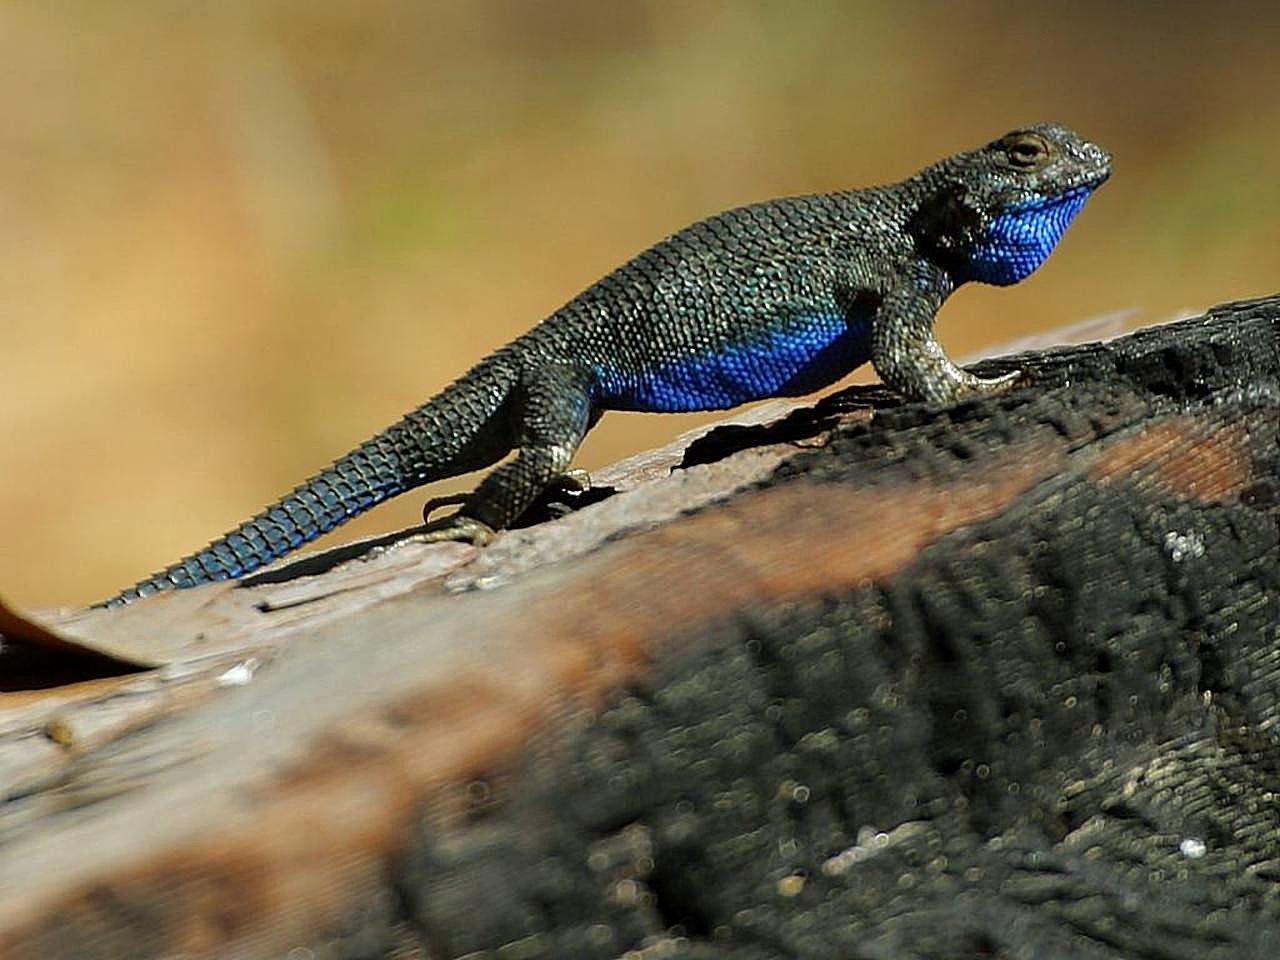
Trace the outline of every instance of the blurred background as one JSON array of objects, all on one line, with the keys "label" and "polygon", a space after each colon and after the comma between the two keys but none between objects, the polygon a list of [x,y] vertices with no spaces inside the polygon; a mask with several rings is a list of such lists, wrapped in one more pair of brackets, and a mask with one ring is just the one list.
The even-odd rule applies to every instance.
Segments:
[{"label": "blurred background", "polygon": [[[1019,287],[962,289],[943,310],[939,335],[954,354],[1116,310],[1137,309],[1133,324],[1280,289],[1280,4],[730,2],[318,0],[4,2],[0,12],[0,291],[4,332],[0,377],[0,596],[24,606],[72,605],[99,599],[210,540],[400,415],[616,265],[671,231],[720,209],[761,198],[888,182],[1028,121],[1068,122],[1115,153],[1115,173],[1041,271]],[[589,468],[670,438],[705,418],[611,414],[589,439],[578,461]],[[413,492],[351,524],[320,544],[414,524],[426,492]]]}]

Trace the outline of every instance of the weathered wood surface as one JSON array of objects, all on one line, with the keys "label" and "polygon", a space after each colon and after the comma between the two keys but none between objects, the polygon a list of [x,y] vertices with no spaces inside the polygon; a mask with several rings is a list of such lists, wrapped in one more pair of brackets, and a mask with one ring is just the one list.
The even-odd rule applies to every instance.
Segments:
[{"label": "weathered wood surface", "polygon": [[42,652],[37,627],[6,619],[6,634],[33,641],[4,648],[0,725],[0,957],[739,957],[1277,957],[1280,947],[1280,299],[1271,297],[1118,340],[1017,358],[1036,384],[1009,396],[937,411],[861,387],[766,423],[768,413],[596,478],[618,492],[557,521],[508,534],[482,553],[457,545],[402,548],[305,579],[278,579],[334,560],[308,560],[252,590],[217,587],[166,596],[123,610],[45,619],[57,636],[157,668],[133,674],[78,660],[80,683],[55,685],[71,668],[65,650]]}]

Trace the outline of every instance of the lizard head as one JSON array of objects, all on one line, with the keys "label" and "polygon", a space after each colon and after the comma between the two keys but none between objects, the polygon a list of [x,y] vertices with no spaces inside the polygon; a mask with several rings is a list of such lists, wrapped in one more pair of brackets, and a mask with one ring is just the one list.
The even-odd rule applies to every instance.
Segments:
[{"label": "lizard head", "polygon": [[925,247],[943,256],[959,281],[970,280],[1002,285],[1015,283],[1032,273],[1048,256],[1093,191],[1111,175],[1111,158],[1104,150],[1060,124],[1041,124],[1008,133],[977,150],[956,155],[923,171],[917,179],[925,188],[925,196],[916,219]]}]

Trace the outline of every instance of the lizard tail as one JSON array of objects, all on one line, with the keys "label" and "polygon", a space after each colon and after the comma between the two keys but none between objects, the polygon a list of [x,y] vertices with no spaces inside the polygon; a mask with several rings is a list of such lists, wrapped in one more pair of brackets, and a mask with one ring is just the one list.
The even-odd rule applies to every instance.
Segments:
[{"label": "lizard tail", "polygon": [[506,410],[517,376],[492,360],[482,363],[436,396],[300,485],[273,504],[202,549],[174,563],[96,606],[116,607],[157,592],[242,577],[318,537],[391,497],[426,483],[465,473],[498,461],[512,446]]}]

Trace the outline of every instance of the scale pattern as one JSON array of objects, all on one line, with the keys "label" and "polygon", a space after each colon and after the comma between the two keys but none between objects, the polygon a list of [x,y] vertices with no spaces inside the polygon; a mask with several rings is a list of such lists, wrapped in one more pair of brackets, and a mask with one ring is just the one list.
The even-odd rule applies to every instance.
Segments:
[{"label": "scale pattern", "polygon": [[1044,201],[1033,201],[1011,208],[996,219],[987,236],[974,249],[971,261],[973,279],[993,285],[1010,285],[1027,277],[1048,257],[1074,218],[1083,207],[1092,191],[1090,187],[1083,187],[1062,196]]},{"label": "scale pattern", "polygon": [[178,589],[244,576],[309,542],[397,494],[431,481],[490,464],[502,455],[493,453],[491,430],[476,430],[474,424],[492,422],[503,406],[513,376],[499,364],[482,364],[447,390],[346,455],[216,541],[116,595],[102,606],[117,606],[163,590]]},{"label": "scale pattern", "polygon": [[596,402],[609,408],[651,412],[676,412],[724,409],[767,397],[803,395],[827,385],[869,359],[869,316],[850,317],[836,312],[798,317],[793,323],[763,332],[756,338],[685,357],[679,357],[646,370],[604,367],[597,371]]},{"label": "scale pattern", "polygon": [[676,411],[719,409],[767,397],[810,392],[835,381],[869,359],[885,382],[911,399],[943,403],[1010,388],[1011,378],[984,381],[954,365],[933,336],[934,315],[955,287],[970,280],[1005,285],[1025,278],[1044,261],[1094,189],[1110,175],[1110,156],[1062,125],[1041,123],[943,160],[897,184],[757,203],[714,215],[668,237],[598,281],[525,334],[481,362],[447,389],[217,541],[105,602],[115,606],[158,591],[243,576],[391,497],[434,480],[459,475],[516,455],[491,471],[455,515],[428,527],[426,539],[484,539],[513,521],[566,469],[585,434],[605,410]]}]

